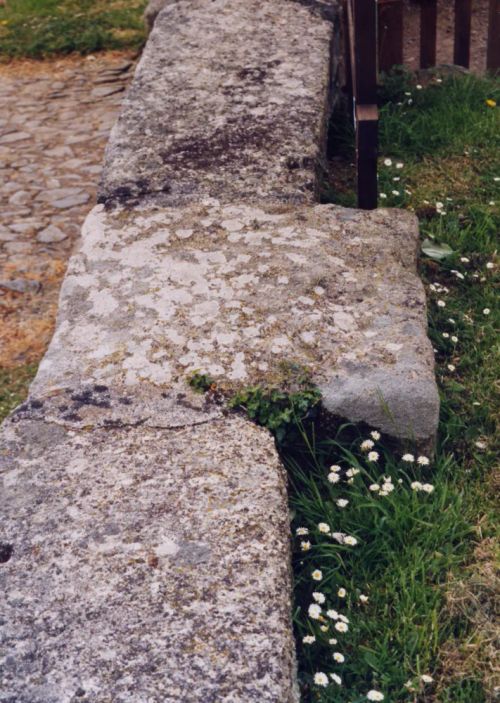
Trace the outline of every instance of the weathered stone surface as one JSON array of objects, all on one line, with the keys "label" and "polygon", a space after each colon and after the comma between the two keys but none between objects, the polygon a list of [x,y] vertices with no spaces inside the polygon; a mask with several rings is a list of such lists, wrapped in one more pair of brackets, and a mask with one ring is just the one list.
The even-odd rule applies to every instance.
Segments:
[{"label": "weathered stone surface", "polygon": [[[0,701],[22,703],[145,703],[294,702],[294,648],[290,617],[290,580],[286,481],[269,434],[237,417],[224,418],[219,410],[203,410],[198,399],[186,398],[182,420],[182,405],[177,405],[177,420],[159,412],[163,400],[158,390],[150,395],[151,406],[138,411],[120,402],[128,393],[74,389],[71,395],[79,398],[103,429],[74,429],[70,419],[64,420],[61,404],[78,402],[64,395],[34,401],[6,424],[0,456],[2,478],[0,541],[7,560],[0,564],[1,589],[3,596],[0,643],[2,678]],[[129,411],[159,421],[159,426],[130,422]],[[58,424],[46,419],[59,416]]]},{"label": "weathered stone surface", "polygon": [[310,202],[314,201],[315,177],[318,158],[323,153],[330,77],[330,45],[334,30],[326,9],[334,19],[336,3],[306,3],[278,0],[173,0],[166,4],[158,16],[108,145],[100,193],[101,202],[132,202],[139,197],[167,204],[194,202],[207,195],[221,198],[226,202],[252,198]]},{"label": "weathered stone surface", "polygon": [[149,0],[149,1],[144,11],[144,20],[146,24],[148,30],[150,32],[159,13],[163,8],[166,4],[168,0]]},{"label": "weathered stone surface", "polygon": [[93,210],[84,227],[81,251],[71,260],[62,289],[57,330],[32,388],[41,395],[85,382],[136,384],[146,382],[175,388],[192,371],[201,371],[230,386],[281,381],[283,364],[296,364],[308,368],[324,393],[324,405],[334,413],[352,420],[362,420],[395,436],[429,440],[435,433],[438,408],[432,349],[426,335],[425,293],[415,270],[418,239],[417,218],[397,210],[380,210],[369,213],[325,205],[302,207],[280,204],[264,208],[248,205],[221,205],[209,200],[206,204],[179,208],[107,213],[101,205]]}]

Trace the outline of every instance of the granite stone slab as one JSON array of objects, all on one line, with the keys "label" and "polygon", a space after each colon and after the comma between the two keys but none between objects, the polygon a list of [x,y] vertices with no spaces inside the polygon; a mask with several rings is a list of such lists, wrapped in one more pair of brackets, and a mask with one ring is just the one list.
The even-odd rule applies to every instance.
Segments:
[{"label": "granite stone slab", "polygon": [[4,483],[0,496],[0,590],[2,594],[0,632],[1,703],[296,703],[294,648],[291,623],[288,514],[285,476],[268,433],[235,416],[226,417],[193,406],[185,411],[184,426],[164,420],[157,426],[131,422],[120,396],[100,389],[93,393],[102,403],[92,405],[88,389],[73,389],[100,422],[76,428],[59,407],[69,400],[63,395],[31,401],[4,424],[0,447],[0,472]]},{"label": "granite stone slab", "polygon": [[256,384],[281,384],[284,367],[298,366],[307,369],[324,394],[323,404],[331,413],[355,421],[363,421],[395,437],[430,442],[435,433],[439,403],[434,377],[433,351],[426,333],[426,307],[424,289],[416,273],[418,228],[415,216],[398,210],[356,211],[328,205],[298,207],[287,204],[260,206],[245,204],[223,205],[211,199],[202,204],[176,208],[148,208],[131,212],[121,209],[108,213],[102,205],[94,209],[84,225],[81,250],[72,258],[62,287],[57,328],[31,390],[39,396],[84,383],[121,384],[132,389],[146,382],[176,392],[193,372],[207,373],[227,389]]},{"label": "granite stone slab", "polygon": [[227,202],[251,198],[314,202],[317,167],[325,149],[326,125],[329,113],[332,61],[331,46],[337,14],[336,2],[296,2],[288,0],[172,0],[167,2],[157,17],[119,118],[112,131],[107,149],[99,196],[100,202],[130,204],[146,199],[167,204],[195,202],[204,196],[218,197]]}]

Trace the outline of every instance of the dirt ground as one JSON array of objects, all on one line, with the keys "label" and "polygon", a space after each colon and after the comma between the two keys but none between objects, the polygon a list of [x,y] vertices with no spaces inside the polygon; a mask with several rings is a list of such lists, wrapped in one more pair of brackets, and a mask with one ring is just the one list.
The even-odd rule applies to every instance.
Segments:
[{"label": "dirt ground", "polygon": [[[471,50],[471,64],[470,68],[473,72],[480,73],[484,72],[486,67],[486,54],[489,6],[489,0],[472,0]],[[438,0],[437,50],[437,64],[453,64],[454,29],[454,0]],[[405,0],[404,29],[405,34],[404,39],[405,61],[412,70],[419,69],[420,14],[419,3],[415,0]]]}]

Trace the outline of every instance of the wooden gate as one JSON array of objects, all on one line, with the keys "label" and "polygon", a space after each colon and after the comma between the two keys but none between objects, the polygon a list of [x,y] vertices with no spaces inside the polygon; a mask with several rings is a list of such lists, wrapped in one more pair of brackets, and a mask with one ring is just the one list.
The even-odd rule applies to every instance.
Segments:
[{"label": "wooden gate", "polygon": [[[357,194],[358,208],[373,209],[377,207],[377,166],[378,130],[377,85],[378,71],[388,71],[394,66],[404,64],[403,0],[344,0],[344,31],[346,50],[346,87],[351,101],[356,138]],[[420,0],[420,68],[430,68],[436,65],[437,9],[437,0]],[[468,68],[470,60],[472,0],[454,0],[454,63]],[[489,0],[489,17],[486,59],[487,70],[493,73],[500,72],[500,0]]]}]

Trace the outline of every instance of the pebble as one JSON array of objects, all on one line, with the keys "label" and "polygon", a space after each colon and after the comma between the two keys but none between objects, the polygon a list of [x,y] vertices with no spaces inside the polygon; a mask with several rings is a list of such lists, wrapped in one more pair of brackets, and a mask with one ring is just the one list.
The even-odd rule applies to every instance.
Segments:
[{"label": "pebble", "polygon": [[72,195],[62,199],[53,201],[52,204],[55,208],[64,209],[70,208],[87,203],[91,196],[87,193],[78,194]]},{"label": "pebble", "polygon": [[92,98],[100,98],[109,96],[114,94],[120,92],[124,91],[124,86],[120,85],[118,86],[114,85],[107,87],[97,87],[92,90],[91,95]]},{"label": "pebble", "polygon": [[67,234],[66,234],[60,229],[54,225],[50,225],[39,232],[36,238],[39,242],[48,243],[60,242],[67,238]]},{"label": "pebble", "polygon": [[11,280],[0,280],[0,288],[4,288],[16,292],[24,293],[29,292],[37,292],[40,290],[41,286],[40,282],[38,281],[27,279],[13,279]]}]

